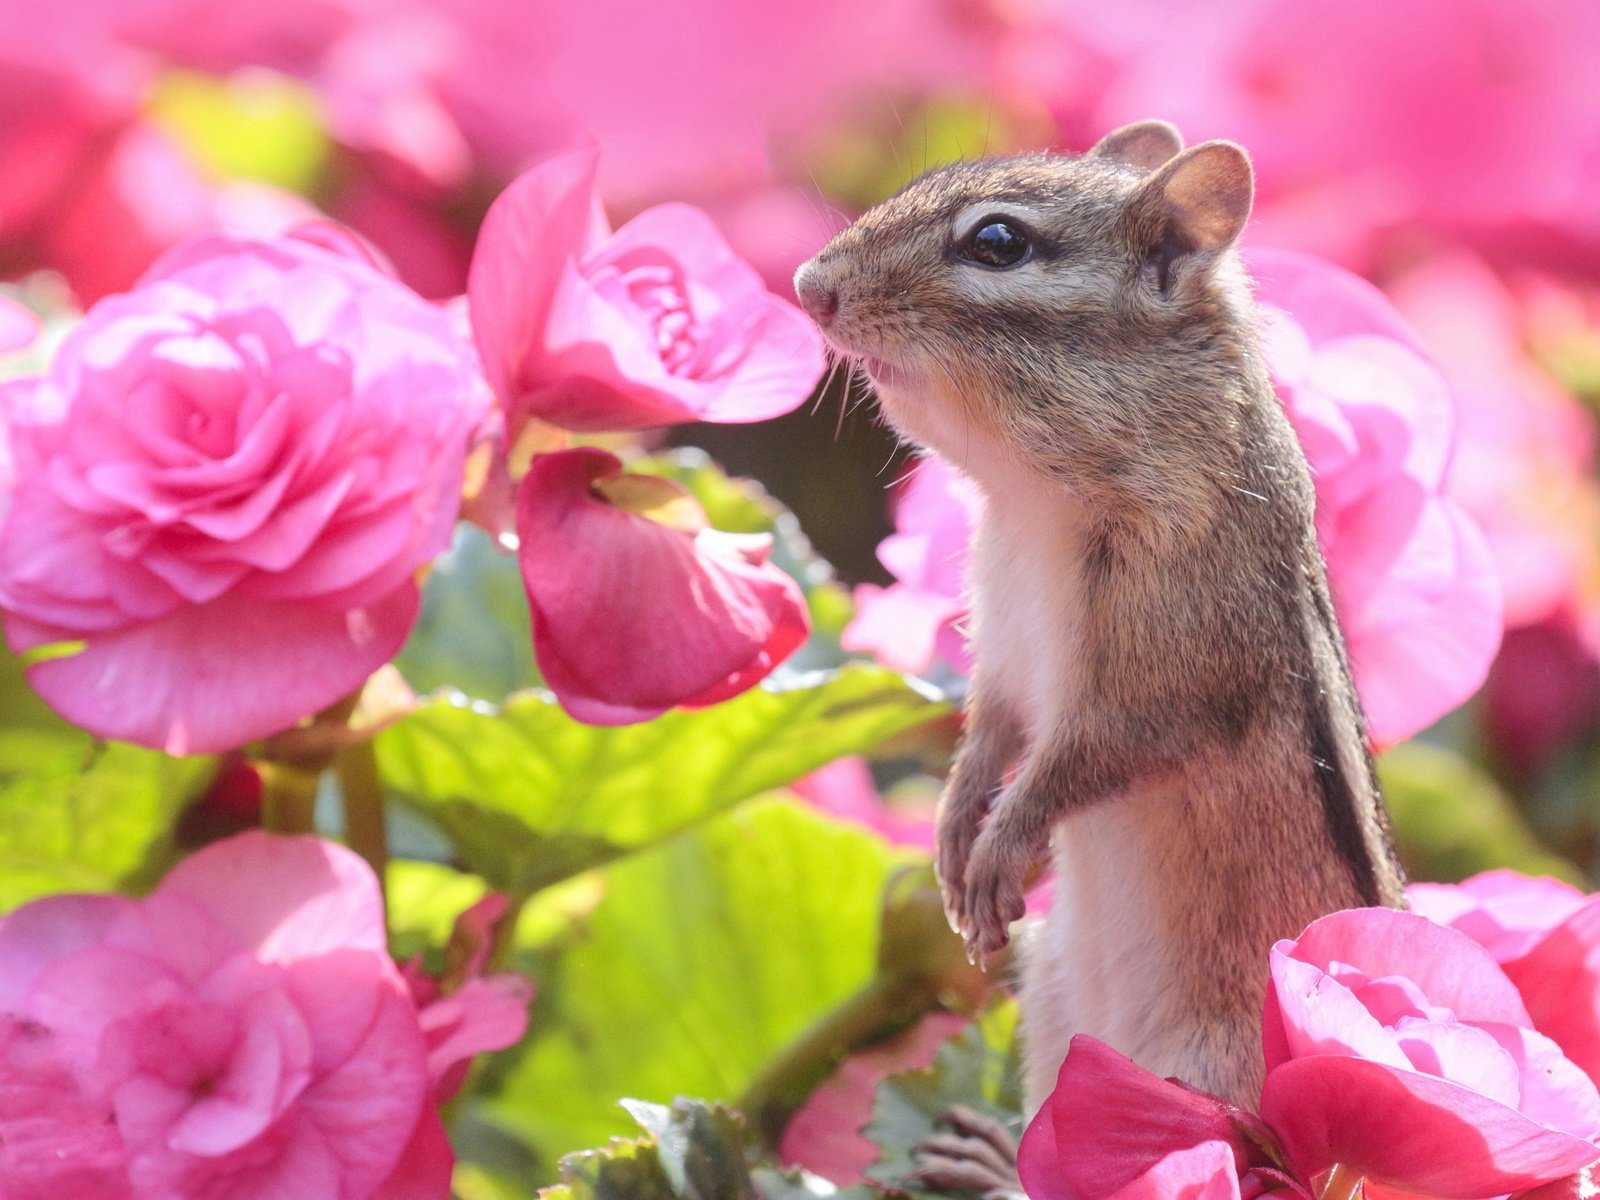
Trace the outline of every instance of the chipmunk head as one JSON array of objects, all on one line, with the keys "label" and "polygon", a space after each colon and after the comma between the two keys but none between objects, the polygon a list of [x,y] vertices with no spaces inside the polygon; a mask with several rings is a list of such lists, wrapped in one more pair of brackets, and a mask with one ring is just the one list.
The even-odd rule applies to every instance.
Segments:
[{"label": "chipmunk head", "polygon": [[1112,132],[1083,156],[1041,154],[961,163],[930,172],[861,217],[798,270],[795,291],[836,351],[863,362],[889,419],[902,433],[982,475],[981,467],[963,461],[986,436],[1000,451],[1025,458],[1071,433],[1085,452],[1084,429],[1114,441],[1184,402],[1169,386],[1246,341],[1231,333],[1249,319],[1249,300],[1232,248],[1252,208],[1252,171],[1246,154],[1234,144],[1215,140],[1185,150],[1175,127],[1148,120]]}]

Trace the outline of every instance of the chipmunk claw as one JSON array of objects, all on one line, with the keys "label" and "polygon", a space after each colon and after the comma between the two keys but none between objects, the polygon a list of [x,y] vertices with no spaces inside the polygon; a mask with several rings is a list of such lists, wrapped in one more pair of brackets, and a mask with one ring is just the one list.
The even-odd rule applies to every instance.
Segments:
[{"label": "chipmunk claw", "polygon": [[1025,915],[1026,905],[1023,887],[1027,869],[996,855],[983,853],[985,847],[981,844],[968,865],[962,933],[966,940],[969,954],[982,965],[984,960],[1004,949],[1009,942],[1012,924]]},{"label": "chipmunk claw", "polygon": [[935,1123],[951,1131],[933,1134],[912,1149],[920,1164],[910,1175],[910,1179],[942,1191],[963,1191],[977,1194],[984,1200],[1026,1200],[1017,1172],[1015,1142],[1001,1123],[962,1106],[955,1106],[940,1115]]}]

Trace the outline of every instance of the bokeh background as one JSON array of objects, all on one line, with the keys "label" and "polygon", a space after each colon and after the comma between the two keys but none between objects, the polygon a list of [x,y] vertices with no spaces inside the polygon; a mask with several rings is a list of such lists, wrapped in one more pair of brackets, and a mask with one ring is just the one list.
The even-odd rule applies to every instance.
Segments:
[{"label": "bokeh background", "polygon": [[[702,205],[778,291],[836,228],[928,167],[959,158],[1049,147],[1080,150],[1123,122],[1156,115],[1177,122],[1190,142],[1227,136],[1252,152],[1260,191],[1247,245],[1307,250],[1368,277],[1395,302],[1454,389],[1459,430],[1448,490],[1484,529],[1501,576],[1507,629],[1484,690],[1421,739],[1385,756],[1385,781],[1402,813],[1403,848],[1420,875],[1452,879],[1495,861],[1579,877],[1600,865],[1600,500],[1596,421],[1600,389],[1600,6],[1592,0],[1115,0],[289,0],[0,0],[0,283],[58,321],[132,282],[167,245],[206,228],[267,233],[322,213],[359,231],[424,295],[443,300],[461,293],[477,227],[494,195],[524,167],[587,138],[601,145],[601,184],[614,222],[665,199]],[[889,580],[875,552],[890,527],[886,497],[905,460],[859,390],[835,376],[811,406],[761,426],[689,426],[671,436],[766,484],[848,585]]]}]

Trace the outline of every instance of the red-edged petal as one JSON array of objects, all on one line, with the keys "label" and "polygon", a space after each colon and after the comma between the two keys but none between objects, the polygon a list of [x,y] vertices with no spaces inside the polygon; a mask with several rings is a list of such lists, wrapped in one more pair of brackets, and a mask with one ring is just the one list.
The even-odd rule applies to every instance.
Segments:
[{"label": "red-edged petal", "polygon": [[[1073,1038],[1053,1092],[1024,1135],[1018,1166],[1025,1189],[1033,1200],[1058,1196],[1066,1200],[1110,1200],[1172,1154],[1214,1142],[1230,1147],[1235,1175],[1249,1166],[1250,1150],[1240,1131],[1248,1116],[1220,1099],[1159,1078],[1097,1040],[1081,1035]],[[1049,1133],[1038,1127],[1048,1122]]]},{"label": "red-edged petal", "polygon": [[707,530],[697,536],[615,507],[595,493],[592,484],[621,473],[617,457],[591,447],[537,456],[519,488],[517,502],[521,568],[529,599],[539,667],[564,708],[576,718],[598,725],[646,720],[676,705],[713,703],[754,685],[804,642],[810,623],[799,587],[783,572],[742,552],[737,544]]},{"label": "red-edged petal", "polygon": [[1451,1200],[1492,1196],[1536,1186],[1562,1178],[1600,1158],[1600,1151],[1589,1141],[1543,1126],[1517,1111],[1446,1080],[1345,1056],[1317,1056],[1290,1061],[1268,1072],[1260,1113],[1282,1142],[1291,1164],[1302,1177],[1313,1178],[1337,1163],[1392,1187]]}]

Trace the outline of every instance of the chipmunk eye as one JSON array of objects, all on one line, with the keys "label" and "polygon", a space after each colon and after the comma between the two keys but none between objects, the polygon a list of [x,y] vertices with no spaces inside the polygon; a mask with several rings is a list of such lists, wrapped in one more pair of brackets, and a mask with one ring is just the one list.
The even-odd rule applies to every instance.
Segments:
[{"label": "chipmunk eye", "polygon": [[1029,257],[1032,246],[1026,232],[1016,224],[1004,219],[994,219],[982,223],[967,239],[960,252],[962,257],[970,261],[994,268],[1006,268],[1018,265]]}]

